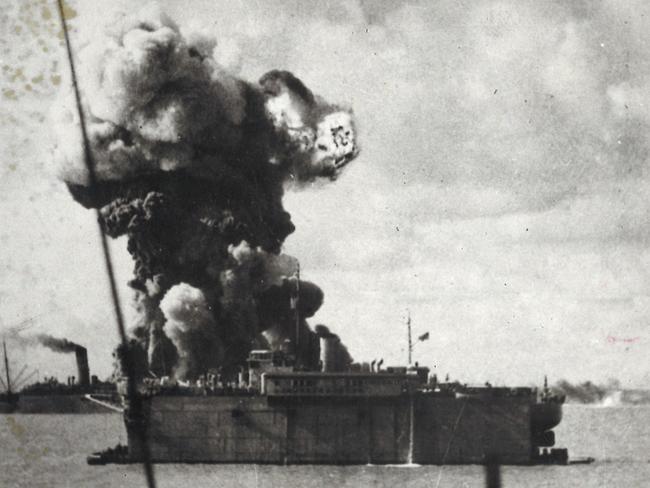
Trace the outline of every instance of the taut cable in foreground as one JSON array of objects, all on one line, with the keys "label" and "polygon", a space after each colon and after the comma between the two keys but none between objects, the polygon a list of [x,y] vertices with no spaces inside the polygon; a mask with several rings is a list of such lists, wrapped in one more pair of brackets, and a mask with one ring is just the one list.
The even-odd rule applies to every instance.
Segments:
[{"label": "taut cable in foreground", "polygon": [[[120,340],[124,349],[123,361],[127,376],[129,404],[134,408],[140,408],[135,387],[133,362],[129,353],[128,342],[115,279],[109,247],[100,219],[100,212],[96,209],[101,244],[115,312]],[[88,173],[89,184],[91,191],[96,188],[97,182],[91,149],[89,143],[77,79],[74,61],[63,6],[63,0],[56,0],[63,33],[78,113],[83,146],[84,160]],[[149,460],[146,435],[146,428],[138,429],[144,449],[143,463],[147,484],[151,488],[155,488],[156,484],[152,466]]]}]

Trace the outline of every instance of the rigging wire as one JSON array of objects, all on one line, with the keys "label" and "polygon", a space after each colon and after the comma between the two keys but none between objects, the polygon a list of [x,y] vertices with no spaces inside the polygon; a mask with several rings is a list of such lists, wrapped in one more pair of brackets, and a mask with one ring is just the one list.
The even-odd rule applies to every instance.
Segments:
[{"label": "rigging wire", "polygon": [[38,370],[34,370],[27,376],[19,381],[16,382],[15,387],[16,391],[17,391],[21,390],[23,386],[25,386],[30,379],[36,375],[37,377]]},{"label": "rigging wire", "polygon": [[21,377],[25,372],[27,370],[28,366],[29,365],[25,364],[18,374],[14,377],[12,381],[14,384],[15,385],[19,382],[21,381]]},{"label": "rigging wire", "polygon": [[455,436],[456,431],[458,427],[466,406],[467,404],[467,400],[465,400],[462,405],[458,415],[454,423],[452,431],[444,453],[441,461],[441,465],[438,471],[438,475],[436,484],[434,488],[439,488],[442,477],[442,473],[444,465],[450,451],[451,445]]},{"label": "rigging wire", "polygon": [[[98,208],[96,209],[97,219],[102,250],[109,282],[114,311],[121,343],[124,349],[124,356],[123,361],[127,376],[127,394],[130,406],[140,409],[136,396],[134,368],[123,318],[108,242],[100,219],[101,215]],[[64,36],[65,44],[79,119],[84,155],[84,160],[88,173],[88,181],[91,191],[97,188],[97,179],[92,154],[89,143],[86,125],[72,52],[70,40],[64,13],[63,0],[57,0],[58,11]],[[143,448],[143,465],[148,488],[156,488],[155,478],[150,458],[145,428],[135,430],[141,439]]]}]

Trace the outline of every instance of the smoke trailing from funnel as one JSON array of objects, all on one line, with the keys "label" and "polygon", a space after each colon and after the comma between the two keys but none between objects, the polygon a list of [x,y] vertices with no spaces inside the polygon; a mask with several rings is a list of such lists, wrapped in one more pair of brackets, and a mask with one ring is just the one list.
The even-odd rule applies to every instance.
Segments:
[{"label": "smoke trailing from funnel", "polygon": [[66,338],[58,338],[48,334],[38,334],[22,335],[17,333],[9,335],[11,339],[16,345],[24,347],[42,346],[58,353],[70,353],[74,352],[78,349],[82,349],[84,347]]},{"label": "smoke trailing from funnel", "polygon": [[296,259],[280,254],[283,242],[295,228],[281,201],[286,186],[298,187],[317,179],[334,180],[359,151],[351,112],[323,101],[290,72],[273,70],[253,84],[235,77],[218,64],[214,57],[216,42],[203,35],[182,35],[177,25],[153,5],[119,19],[79,52],[79,82],[98,182],[92,189],[85,168],[73,92],[65,91],[54,108],[55,126],[60,142],[54,150],[59,174],[76,200],[87,208],[99,208],[104,231],[112,237],[127,236],[127,247],[135,262],[134,277],[130,282],[139,316],[133,332],[139,350],[148,352],[148,368],[157,375],[173,372],[180,378],[192,378],[215,366],[232,370],[244,361],[253,341],[263,332],[273,348],[292,335],[291,289],[299,289],[303,336],[313,335],[303,318],[314,314],[322,301],[322,293],[314,284],[295,283]]},{"label": "smoke trailing from funnel", "polygon": [[78,349],[84,347],[64,338],[58,338],[45,334],[40,334],[36,336],[39,343],[44,346],[56,352],[65,353],[74,352]]},{"label": "smoke trailing from funnel", "polygon": [[46,334],[39,334],[23,335],[16,333],[10,335],[13,342],[20,347],[26,347],[43,346],[57,353],[61,353],[65,354],[74,353],[77,365],[78,375],[77,380],[79,385],[84,386],[88,386],[90,382],[90,374],[89,370],[87,348],[65,338],[59,338]]}]

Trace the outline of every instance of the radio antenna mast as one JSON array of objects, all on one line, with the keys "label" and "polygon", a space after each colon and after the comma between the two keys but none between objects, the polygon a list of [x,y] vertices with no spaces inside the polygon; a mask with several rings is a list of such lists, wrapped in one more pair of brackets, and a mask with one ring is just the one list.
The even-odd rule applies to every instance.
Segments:
[{"label": "radio antenna mast", "polygon": [[411,319],[410,312],[407,308],[407,323],[408,345],[408,365],[410,366],[412,363],[412,357],[413,347],[412,340]]},{"label": "radio antenna mast", "polygon": [[299,366],[300,348],[300,317],[299,306],[300,284],[300,264],[298,261],[297,266],[296,274],[295,297],[293,303],[294,304],[295,320],[295,350],[296,362]]}]

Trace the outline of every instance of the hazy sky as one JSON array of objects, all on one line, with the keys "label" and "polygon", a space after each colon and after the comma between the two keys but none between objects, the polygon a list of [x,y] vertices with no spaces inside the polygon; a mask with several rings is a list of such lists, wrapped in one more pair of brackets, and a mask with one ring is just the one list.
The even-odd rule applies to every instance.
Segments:
[{"label": "hazy sky", "polygon": [[[648,320],[650,316],[649,144],[650,112],[650,4],[646,1],[340,1],[225,2],[211,1],[161,2],[178,24],[212,29],[219,41],[223,61],[251,81],[273,68],[290,69],[315,92],[353,107],[359,124],[362,153],[337,182],[287,194],[285,203],[298,229],[286,242],[286,252],[300,258],[303,277],[320,285],[326,301],[311,324],[324,323],[341,335],[357,361],[383,357],[388,364],[406,360],[406,309],[411,311],[415,335],[429,330],[431,339],[416,346],[416,359],[465,382],[540,383],[544,377],[602,381],[614,376],[631,385],[650,387]],[[110,353],[117,339],[93,214],[76,204],[52,174],[48,110],[66,68],[53,1],[5,0],[0,19],[1,38],[0,221],[0,327],[5,329],[33,317],[31,331],[66,336],[88,346],[92,371],[104,376],[110,372]],[[26,364],[63,377],[74,372],[74,358],[36,349],[12,350],[13,368]],[[103,1],[71,2],[78,41],[110,17]],[[113,245],[125,307],[131,294],[126,284],[133,268],[123,239]]]}]

